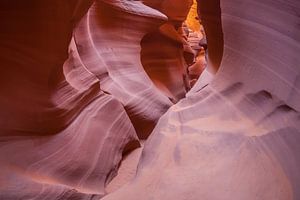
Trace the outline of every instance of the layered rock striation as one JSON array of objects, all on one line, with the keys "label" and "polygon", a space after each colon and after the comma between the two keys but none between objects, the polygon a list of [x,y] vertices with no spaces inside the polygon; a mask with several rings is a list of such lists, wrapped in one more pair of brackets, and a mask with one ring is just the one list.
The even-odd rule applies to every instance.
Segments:
[{"label": "layered rock striation", "polygon": [[103,199],[107,200],[128,199],[186,199],[193,200],[204,199],[287,200],[300,199],[300,176],[298,168],[300,164],[300,102],[299,62],[300,42],[299,16],[300,4],[295,0],[286,1],[252,0],[198,0],[199,16],[206,32],[208,49],[207,61],[191,47],[192,38],[188,38],[181,26],[193,1],[146,0],[140,1],[119,0],[73,1],[44,1],[14,2],[5,0],[0,3],[0,57],[1,61],[0,82],[0,199],[10,200],[21,199]]}]

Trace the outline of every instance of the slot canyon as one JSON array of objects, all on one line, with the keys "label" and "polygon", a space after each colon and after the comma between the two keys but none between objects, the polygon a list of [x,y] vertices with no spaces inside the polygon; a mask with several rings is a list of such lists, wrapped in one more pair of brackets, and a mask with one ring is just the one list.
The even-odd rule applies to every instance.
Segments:
[{"label": "slot canyon", "polygon": [[0,200],[300,200],[300,0],[27,0],[0,0]]}]

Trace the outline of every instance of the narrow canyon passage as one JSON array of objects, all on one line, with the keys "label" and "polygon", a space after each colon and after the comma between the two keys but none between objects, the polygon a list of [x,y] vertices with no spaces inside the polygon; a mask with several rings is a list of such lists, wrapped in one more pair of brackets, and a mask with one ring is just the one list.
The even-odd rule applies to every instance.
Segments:
[{"label": "narrow canyon passage", "polygon": [[72,1],[48,0],[30,0],[25,2],[2,0],[0,4],[0,168],[0,200],[136,200],[300,200],[300,114],[300,56],[300,3],[296,0],[141,0],[76,0]]}]

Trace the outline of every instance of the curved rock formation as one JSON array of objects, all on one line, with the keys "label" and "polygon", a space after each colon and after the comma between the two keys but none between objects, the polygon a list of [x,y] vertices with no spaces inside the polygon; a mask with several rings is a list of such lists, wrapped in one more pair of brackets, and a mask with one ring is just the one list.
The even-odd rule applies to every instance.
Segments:
[{"label": "curved rock formation", "polygon": [[[95,78],[89,81],[90,86],[85,88],[85,90],[78,91],[65,81],[62,67],[64,62],[68,56],[68,47],[71,37],[72,29],[75,24],[77,19],[84,14],[90,5],[89,1],[85,2],[77,1],[73,3],[65,3],[46,1],[45,3],[34,1],[30,3],[19,2],[15,4],[8,1],[1,1],[1,25],[3,28],[1,35],[1,61],[2,65],[1,70],[1,98],[0,102],[1,106],[1,135],[38,135],[53,134],[64,129],[78,114],[82,109],[98,95],[99,90],[95,85],[97,84]],[[60,91],[64,91],[64,96],[67,92],[67,96],[62,97]]]},{"label": "curved rock formation", "polygon": [[160,116],[172,105],[171,101],[156,88],[143,69],[140,59],[140,50],[141,52],[140,42],[145,34],[152,31],[167,19],[165,16],[157,11],[150,8],[137,1],[133,2],[131,1],[113,0],[115,1],[96,1],[82,20],[77,28],[75,29],[74,38],[81,60],[86,68],[95,75],[99,79],[102,90],[111,94],[123,104],[133,123],[140,138],[145,139],[149,135]]},{"label": "curved rock formation", "polygon": [[2,169],[1,176],[0,199],[74,199],[99,198],[105,194],[105,187],[116,174],[122,155],[139,146],[137,134],[142,140],[148,136],[157,120],[173,104],[153,84],[144,71],[140,61],[140,41],[145,34],[159,26],[167,17],[139,2],[116,1],[106,1],[46,2],[42,3],[34,1],[26,3],[1,2],[1,24],[5,30],[1,36],[1,58],[3,66],[1,76],[1,146],[0,161]]},{"label": "curved rock formation", "polygon": [[[200,16],[207,34],[208,50],[208,68],[202,72],[206,61],[202,60],[187,67],[196,58],[179,26],[185,18],[191,1],[152,0],[134,1],[125,0],[69,1],[47,0],[42,2],[35,0],[25,2],[2,0],[0,4],[0,57],[1,61],[0,82],[0,199],[10,200],[21,199],[71,199],[102,199],[106,200],[165,199],[254,200],[300,200],[300,146],[300,78],[299,62],[300,42],[299,15],[300,5],[297,0],[282,1],[258,0],[198,0]],[[185,70],[200,78],[182,100],[174,105],[170,100],[178,101],[185,94],[181,72]],[[153,63],[166,67],[163,71],[178,78],[163,80],[158,74]],[[159,46],[157,41],[164,41],[159,62],[155,63],[157,52],[148,48]],[[160,34],[156,42],[151,44],[153,32]],[[139,139],[147,139],[141,151]],[[120,174],[114,180],[119,168]]]},{"label": "curved rock formation", "polygon": [[104,187],[115,175],[123,152],[138,146],[136,132],[121,103],[112,97],[100,91],[99,83],[96,77],[85,69],[79,57],[74,40],[71,41],[73,28],[91,5],[89,1],[77,1],[69,2],[53,1],[14,2],[2,1],[0,5],[1,23],[1,64],[1,125],[0,162],[1,168],[0,177],[0,199],[85,199],[105,195]]},{"label": "curved rock formation", "polygon": [[[300,176],[298,168],[300,164],[299,147],[300,138],[299,91],[299,66],[300,60],[296,53],[300,51],[299,16],[297,12],[300,4],[296,1],[253,1],[230,0],[221,2],[222,20],[224,36],[224,55],[220,69],[213,81],[208,85],[202,85],[201,77],[187,97],[172,107],[161,119],[145,145],[135,178],[126,186],[104,198],[105,200],[120,199],[153,199],[187,199],[191,200],[204,199],[250,199],[266,200],[270,199],[283,200],[300,198]],[[211,12],[202,12],[202,19],[208,34],[208,46],[211,60],[210,67],[217,68],[223,50],[218,48],[223,38],[213,38],[222,34],[219,26],[216,30],[215,25],[209,22],[221,20],[212,17]],[[200,5],[200,10],[211,9],[215,12],[219,5],[218,1],[209,1],[201,0]]]}]

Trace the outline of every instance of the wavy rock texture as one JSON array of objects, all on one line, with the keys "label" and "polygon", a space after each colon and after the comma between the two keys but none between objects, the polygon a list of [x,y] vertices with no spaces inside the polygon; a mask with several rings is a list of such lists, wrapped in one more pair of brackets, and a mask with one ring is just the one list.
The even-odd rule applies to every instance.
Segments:
[{"label": "wavy rock texture", "polygon": [[103,196],[105,192],[105,185],[115,176],[123,152],[138,147],[137,136],[133,126],[122,104],[111,96],[100,91],[99,82],[95,75],[86,70],[81,61],[74,40],[71,40],[73,28],[81,17],[86,13],[92,2],[82,1],[63,2],[59,1],[40,1],[21,2],[1,1],[1,28],[1,64],[1,125],[0,162],[1,167],[0,178],[0,199],[10,200],[21,199],[89,199]]},{"label": "wavy rock texture", "polygon": [[[170,108],[164,116],[159,118],[172,104],[167,94],[150,79],[151,75],[143,63],[143,37],[158,29],[167,35],[169,30],[160,28],[168,19],[182,19],[181,12],[174,12],[183,1],[171,1],[143,0],[150,8],[137,1],[122,0],[74,1],[42,1],[16,2],[5,0],[0,3],[1,40],[0,45],[1,70],[0,75],[0,132],[0,199],[10,200],[21,199],[103,199],[107,200],[162,199],[190,200],[207,199],[279,200],[300,199],[300,146],[300,104],[299,59],[300,46],[299,13],[300,5],[297,0],[227,0],[221,2],[217,0],[199,0],[199,10],[207,34],[208,48],[208,64],[210,69],[219,70],[211,83],[205,83],[207,71],[201,75],[198,81],[185,98]],[[139,161],[140,149],[129,151],[139,146],[138,138],[147,138],[158,118],[159,122],[146,142]],[[117,172],[123,155],[124,160],[120,168],[120,175],[108,185]],[[181,11],[185,12],[191,1],[185,1]],[[178,34],[171,34],[171,39],[182,41]],[[169,51],[186,47],[180,45]],[[137,161],[138,167],[134,176]],[[182,55],[177,58],[182,61]]]},{"label": "wavy rock texture", "polygon": [[[138,137],[145,140],[160,117],[173,103],[153,84],[144,70],[140,60],[140,43],[145,34],[156,29],[167,19],[165,15],[139,2],[121,1],[85,1],[63,2],[54,1],[17,3],[1,1],[1,24],[5,31],[1,33],[1,58],[3,66],[1,70],[1,146],[0,161],[2,169],[0,176],[1,178],[0,199],[84,199],[99,198],[106,194],[105,187],[116,174],[123,154],[139,146]],[[119,181],[113,189],[117,189],[121,185]]]},{"label": "wavy rock texture", "polygon": [[[299,13],[300,3],[295,0],[288,1],[228,0],[221,2],[222,22],[224,37],[224,54],[220,70],[212,82],[204,88],[199,79],[194,88],[188,93],[187,97],[172,107],[161,119],[145,145],[135,178],[130,183],[114,193],[108,195],[104,200],[127,199],[184,199],[194,200],[203,199],[241,199],[250,200],[257,199],[261,200],[274,199],[279,200],[300,199],[300,176],[299,172],[300,158],[300,151],[299,144],[300,140],[299,89],[299,65],[300,61],[298,54],[300,46]],[[203,22],[208,33],[208,45],[210,54],[211,64],[217,66],[222,50],[217,48],[222,41],[221,37],[212,42],[213,36],[222,35],[220,28],[214,29],[215,24],[211,23],[221,21],[209,15],[210,8],[215,8],[217,13],[218,1],[209,1],[201,0],[200,7]]]},{"label": "wavy rock texture", "polygon": [[[73,3],[66,3],[46,1],[44,3],[33,1],[29,4],[20,2],[15,4],[8,1],[1,1],[1,23],[3,30],[1,33],[1,59],[2,63],[1,72],[1,104],[3,107],[1,110],[1,135],[19,135],[52,134],[64,129],[76,116],[84,106],[85,106],[97,96],[99,90],[95,85],[97,80],[92,78],[89,82],[90,86],[78,91],[65,81],[62,65],[68,56],[68,46],[71,38],[72,28],[75,24],[78,17],[83,15],[91,4],[88,1],[84,3],[77,1]],[[63,91],[64,97],[59,93]]]},{"label": "wavy rock texture", "polygon": [[140,54],[141,48],[140,43],[145,34],[152,31],[166,20],[166,16],[144,5],[140,2],[124,1],[114,0],[116,1],[96,1],[75,30],[74,37],[77,46],[81,61],[89,71],[96,75],[100,82],[101,89],[111,94],[123,104],[127,112],[133,123],[140,138],[145,139],[151,132],[155,124],[163,113],[172,105],[172,102],[161,92],[154,85],[144,70],[141,61]]}]

